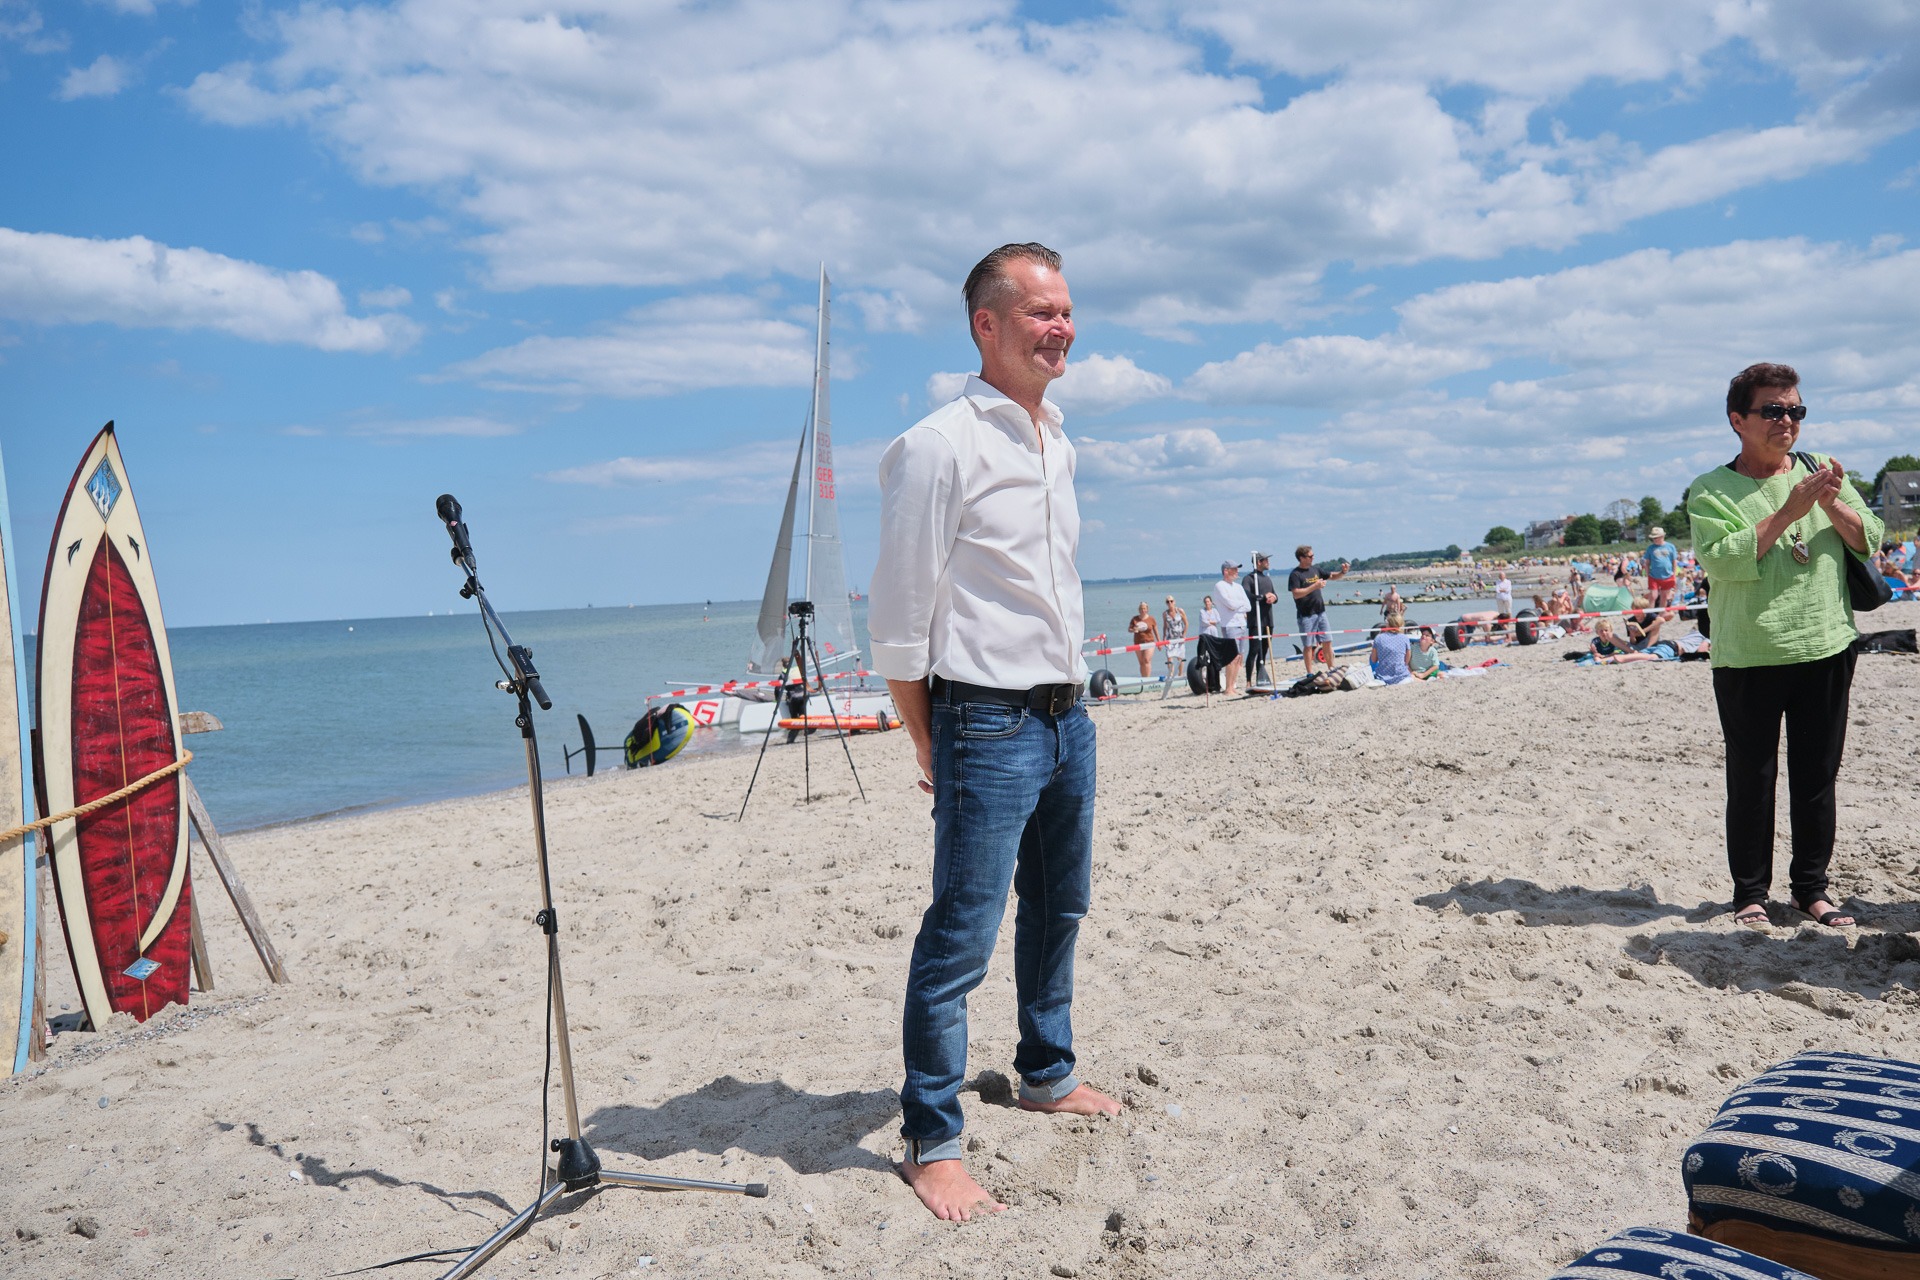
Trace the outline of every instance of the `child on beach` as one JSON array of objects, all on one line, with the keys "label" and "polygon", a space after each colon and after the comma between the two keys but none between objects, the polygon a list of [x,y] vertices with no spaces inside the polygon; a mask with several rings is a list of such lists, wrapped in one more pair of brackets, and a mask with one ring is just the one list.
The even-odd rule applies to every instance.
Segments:
[{"label": "child on beach", "polygon": [[1619,643],[1615,638],[1612,619],[1602,618],[1595,623],[1593,636],[1589,645],[1589,652],[1597,661],[1606,662],[1625,655],[1631,651],[1629,646]]}]

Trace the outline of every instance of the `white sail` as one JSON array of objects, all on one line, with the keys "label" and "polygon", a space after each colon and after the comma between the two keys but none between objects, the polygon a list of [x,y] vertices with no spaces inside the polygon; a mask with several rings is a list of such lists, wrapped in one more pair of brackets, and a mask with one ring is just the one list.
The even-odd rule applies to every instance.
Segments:
[{"label": "white sail", "polygon": [[791,576],[791,554],[798,493],[802,467],[809,448],[811,425],[810,421],[801,437],[757,622],[757,637],[746,667],[749,673],[757,675],[774,674],[783,664],[789,648],[785,633],[786,613]]},{"label": "white sail", "polygon": [[830,282],[822,265],[820,275],[817,340],[812,413],[813,448],[804,598],[813,601],[816,610],[813,634],[823,666],[844,665],[857,653],[837,512],[829,398],[830,360]]},{"label": "white sail", "polygon": [[[816,606],[812,634],[823,668],[845,670],[857,653],[837,512],[829,403],[830,281],[821,268],[816,355],[811,411],[802,435],[759,614],[756,639],[748,665],[749,672],[763,676],[781,671],[789,650],[787,605],[794,600],[809,600]],[[808,503],[805,532],[796,532],[797,497],[804,469],[807,482]],[[805,541],[799,583],[793,581],[793,552],[798,541]]]}]

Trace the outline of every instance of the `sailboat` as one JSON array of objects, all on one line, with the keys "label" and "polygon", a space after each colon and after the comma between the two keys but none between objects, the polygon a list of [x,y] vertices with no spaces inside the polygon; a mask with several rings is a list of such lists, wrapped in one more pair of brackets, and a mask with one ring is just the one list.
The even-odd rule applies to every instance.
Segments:
[{"label": "sailboat", "polygon": [[[747,663],[747,682],[774,681],[784,674],[792,644],[790,604],[806,600],[814,605],[811,637],[839,716],[891,715],[891,696],[858,682],[859,660],[837,511],[830,410],[830,282],[823,264],[820,271],[816,347],[811,401],[801,435]],[[742,733],[764,732],[775,715],[784,713],[784,704],[770,687],[695,701],[688,706],[698,724],[737,724]],[[819,685],[813,682],[808,712],[826,714]],[[805,487],[804,529],[798,527],[803,482]]]}]

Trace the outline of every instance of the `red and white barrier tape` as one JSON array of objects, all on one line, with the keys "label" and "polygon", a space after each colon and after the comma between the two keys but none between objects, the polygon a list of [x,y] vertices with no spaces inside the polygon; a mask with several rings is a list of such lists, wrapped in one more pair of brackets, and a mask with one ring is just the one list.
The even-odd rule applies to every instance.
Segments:
[{"label": "red and white barrier tape", "polygon": [[[729,681],[721,684],[696,686],[649,695],[646,701],[701,696],[712,694],[726,695],[737,691],[760,688],[785,687],[797,682],[784,678],[773,678],[753,681]],[[865,670],[830,673],[825,676],[825,680],[843,680],[872,676],[877,673]],[[810,678],[808,684],[818,683]]]}]

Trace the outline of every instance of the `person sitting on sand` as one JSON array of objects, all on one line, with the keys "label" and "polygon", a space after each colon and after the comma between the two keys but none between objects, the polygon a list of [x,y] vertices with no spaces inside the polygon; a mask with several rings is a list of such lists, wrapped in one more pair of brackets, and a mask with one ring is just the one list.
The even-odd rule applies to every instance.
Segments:
[{"label": "person sitting on sand", "polygon": [[1407,659],[1409,670],[1415,679],[1423,680],[1436,677],[1448,669],[1439,656],[1432,627],[1423,624],[1419,629],[1418,642],[1408,650]]},{"label": "person sitting on sand", "polygon": [[[1149,646],[1158,641],[1157,624],[1146,601],[1141,601],[1138,606],[1138,612],[1129,620],[1128,628],[1131,645]],[[1140,676],[1145,677],[1151,676],[1152,649],[1143,647],[1136,650],[1135,655],[1138,661]]]},{"label": "person sitting on sand", "polygon": [[1373,637],[1370,661],[1374,676],[1380,683],[1389,685],[1403,683],[1412,678],[1408,658],[1411,641],[1404,631],[1404,616],[1396,612],[1388,617],[1382,630]]},{"label": "person sitting on sand", "polygon": [[1665,615],[1652,611],[1650,597],[1643,594],[1633,597],[1634,610],[1623,617],[1627,639],[1632,648],[1644,650],[1657,641]]},{"label": "person sitting on sand", "polygon": [[1595,623],[1593,636],[1589,644],[1589,653],[1600,662],[1606,662],[1623,656],[1631,652],[1631,646],[1616,639],[1613,621],[1608,618],[1601,618]]}]

